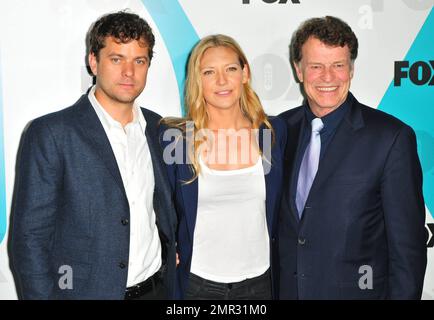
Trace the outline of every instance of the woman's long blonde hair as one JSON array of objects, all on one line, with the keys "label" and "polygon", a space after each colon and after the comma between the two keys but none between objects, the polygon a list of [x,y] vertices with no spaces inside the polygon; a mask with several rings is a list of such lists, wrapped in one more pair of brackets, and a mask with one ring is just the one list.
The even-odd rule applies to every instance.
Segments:
[{"label": "woman's long blonde hair", "polygon": [[[251,123],[253,129],[258,129],[263,124],[267,128],[272,130],[273,141],[274,139],[274,131],[264,111],[259,98],[251,86],[250,68],[246,57],[238,43],[232,38],[226,35],[217,34],[205,37],[198,42],[192,51],[188,61],[186,82],[185,85],[185,98],[186,116],[183,118],[167,118],[163,120],[163,124],[181,129],[185,134],[187,130],[193,130],[194,138],[200,130],[208,128],[208,117],[206,103],[205,99],[203,95],[200,66],[200,63],[205,52],[208,48],[223,47],[231,49],[237,54],[241,68],[247,67],[248,71],[248,81],[243,86],[240,101],[240,106],[242,113]],[[192,150],[188,150],[187,154],[192,165],[194,176],[189,182],[194,181],[197,177],[201,170],[199,160],[200,146],[204,141],[195,139]],[[195,126],[186,126],[187,122],[192,122]]]}]

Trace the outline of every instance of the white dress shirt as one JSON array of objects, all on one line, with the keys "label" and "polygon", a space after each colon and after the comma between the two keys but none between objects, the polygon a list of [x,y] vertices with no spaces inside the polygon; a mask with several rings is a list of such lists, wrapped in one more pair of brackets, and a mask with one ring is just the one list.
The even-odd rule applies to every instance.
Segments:
[{"label": "white dress shirt", "polygon": [[95,98],[95,85],[90,91],[88,95],[90,101],[98,116],[107,136],[116,159],[128,200],[130,209],[130,237],[127,288],[145,280],[158,271],[162,264],[160,240],[156,223],[156,217],[153,207],[153,197],[155,182],[151,156],[145,133],[146,121],[139,107],[134,104],[133,111],[133,120],[124,127],[109,115]]}]

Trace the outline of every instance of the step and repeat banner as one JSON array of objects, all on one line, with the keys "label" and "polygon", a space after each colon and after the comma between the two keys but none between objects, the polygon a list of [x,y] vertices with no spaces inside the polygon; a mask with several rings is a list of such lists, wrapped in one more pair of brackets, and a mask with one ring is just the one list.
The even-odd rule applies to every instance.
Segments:
[{"label": "step and repeat banner", "polygon": [[147,85],[139,100],[140,104],[165,116],[180,116],[183,110],[182,97],[186,59],[192,47],[201,37],[215,33],[229,34],[238,41],[250,60],[254,88],[259,95],[268,114],[273,115],[302,104],[302,97],[290,66],[288,45],[293,32],[304,19],[316,16],[334,15],[349,23],[359,39],[359,56],[356,60],[352,91],[360,102],[385,111],[399,118],[413,127],[416,132],[424,177],[424,193],[427,215],[427,227],[429,231],[428,260],[423,299],[434,299],[434,221],[434,19],[433,0],[172,0],[1,0],[0,5],[0,299],[17,299],[7,253],[9,221],[15,174],[15,165],[19,141],[24,128],[31,119],[72,105],[92,84],[85,65],[85,36],[90,24],[103,14],[128,8],[148,20],[156,34],[155,54],[149,73]]}]

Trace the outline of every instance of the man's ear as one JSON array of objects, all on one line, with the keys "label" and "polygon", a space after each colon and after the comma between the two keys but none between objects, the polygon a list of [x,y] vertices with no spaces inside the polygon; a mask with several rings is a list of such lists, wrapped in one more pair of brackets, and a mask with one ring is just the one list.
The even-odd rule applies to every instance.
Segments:
[{"label": "man's ear", "polygon": [[97,76],[97,64],[98,64],[96,56],[92,53],[89,53],[88,58],[88,60],[89,66],[94,76]]},{"label": "man's ear", "polygon": [[300,83],[303,83],[303,74],[301,68],[301,62],[298,63],[294,62],[293,61],[293,65],[296,71],[297,77]]}]

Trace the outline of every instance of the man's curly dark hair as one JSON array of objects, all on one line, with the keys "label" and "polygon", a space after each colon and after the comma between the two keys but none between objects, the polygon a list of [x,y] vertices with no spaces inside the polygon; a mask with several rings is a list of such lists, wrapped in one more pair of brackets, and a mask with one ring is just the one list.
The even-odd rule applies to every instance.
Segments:
[{"label": "man's curly dark hair", "polygon": [[148,47],[149,61],[151,61],[153,54],[153,49],[155,42],[155,38],[151,28],[146,21],[136,14],[123,11],[107,14],[98,19],[91,27],[88,33],[88,51],[96,56],[97,60],[99,59],[99,51],[105,47],[105,39],[111,36],[121,43],[127,43],[133,40],[144,41]]},{"label": "man's curly dark hair", "polygon": [[358,50],[358,40],[354,33],[348,24],[338,18],[330,16],[318,18],[312,18],[303,22],[295,32],[290,45],[291,56],[291,60],[296,63],[300,62],[302,58],[302,47],[309,38],[313,37],[330,46],[338,46],[343,47],[347,45],[350,52],[351,61],[353,61],[357,58]]}]

